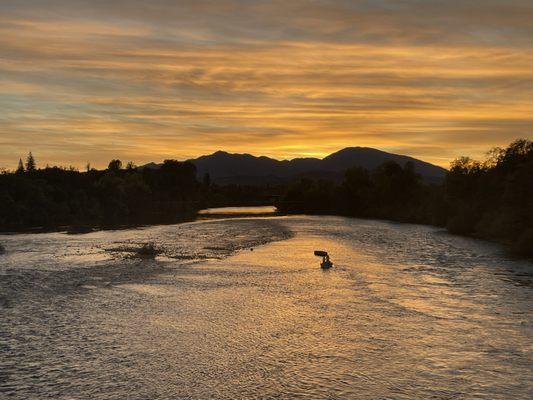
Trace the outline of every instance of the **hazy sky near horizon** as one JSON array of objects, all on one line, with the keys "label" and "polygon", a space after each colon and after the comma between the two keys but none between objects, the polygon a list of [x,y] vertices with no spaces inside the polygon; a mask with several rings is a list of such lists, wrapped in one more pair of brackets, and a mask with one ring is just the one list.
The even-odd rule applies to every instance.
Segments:
[{"label": "hazy sky near horizon", "polygon": [[321,157],[346,146],[367,146],[420,158],[444,166],[460,154],[480,157],[491,147],[504,146],[517,137],[533,138],[533,2],[529,0],[334,0],[247,1],[243,0],[190,1],[150,0],[1,0],[0,5],[0,167],[15,168],[19,158],[31,150],[40,164],[84,166],[87,161],[100,168],[113,158],[142,163],[170,158],[185,159],[220,150],[284,158],[315,156]]}]

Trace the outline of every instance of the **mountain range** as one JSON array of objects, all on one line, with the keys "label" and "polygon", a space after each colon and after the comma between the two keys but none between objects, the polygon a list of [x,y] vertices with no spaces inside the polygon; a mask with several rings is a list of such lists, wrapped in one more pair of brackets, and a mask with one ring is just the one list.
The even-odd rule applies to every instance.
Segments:
[{"label": "mountain range", "polygon": [[[249,184],[281,183],[286,181],[305,177],[324,178],[336,180],[341,180],[345,170],[355,166],[373,170],[386,161],[394,161],[403,166],[408,162],[412,162],[415,170],[427,182],[437,182],[442,180],[446,172],[444,168],[407,156],[385,152],[377,149],[364,147],[349,147],[333,153],[322,159],[314,158],[297,158],[290,160],[278,160],[263,156],[258,157],[248,154],[234,154],[221,151],[189,160],[196,166],[199,178],[208,173],[212,181],[221,184],[228,184],[232,183]],[[146,168],[157,168],[158,164],[151,163],[144,166]]]}]

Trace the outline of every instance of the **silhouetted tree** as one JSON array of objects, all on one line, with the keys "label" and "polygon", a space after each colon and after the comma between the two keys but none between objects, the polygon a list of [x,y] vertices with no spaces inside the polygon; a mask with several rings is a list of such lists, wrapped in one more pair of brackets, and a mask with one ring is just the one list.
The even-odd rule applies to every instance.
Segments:
[{"label": "silhouetted tree", "polygon": [[355,167],[346,171],[344,181],[341,188],[341,203],[342,213],[345,214],[355,216],[367,216],[372,215],[372,207],[373,187],[368,170],[360,167]]},{"label": "silhouetted tree", "polygon": [[108,166],[108,170],[115,172],[120,170],[122,167],[122,163],[120,160],[116,159],[112,160],[111,160]]},{"label": "silhouetted tree", "polygon": [[32,172],[36,170],[36,163],[34,158],[31,151],[30,153],[29,151],[26,162],[26,171],[28,172]]},{"label": "silhouetted tree", "polygon": [[174,196],[180,196],[184,194],[184,191],[192,190],[197,183],[195,178],[196,174],[196,167],[191,162],[181,162],[174,160],[164,160],[163,164],[160,169],[159,180],[158,184],[161,190],[166,192]]},{"label": "silhouetted tree", "polygon": [[17,168],[16,172],[17,174],[21,174],[25,172],[24,165],[22,159],[19,159],[18,167]]}]

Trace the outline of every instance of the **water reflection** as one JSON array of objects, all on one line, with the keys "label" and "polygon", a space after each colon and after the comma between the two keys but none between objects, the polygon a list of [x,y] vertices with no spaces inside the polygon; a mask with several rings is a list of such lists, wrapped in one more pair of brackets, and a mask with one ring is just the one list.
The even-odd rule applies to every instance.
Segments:
[{"label": "water reflection", "polygon": [[[26,279],[29,288],[2,310],[0,326],[2,345],[0,392],[19,398],[163,398],[351,398],[366,399],[457,398],[528,399],[533,386],[529,377],[533,366],[532,288],[513,284],[516,275],[529,279],[533,266],[529,262],[507,259],[496,245],[452,236],[430,227],[330,217],[283,217],[273,218],[221,220],[116,233],[105,232],[85,235],[83,240],[59,235],[39,236],[35,253],[17,258],[12,250],[31,248],[31,237],[10,237],[8,265],[0,263],[4,288],[6,279]],[[166,250],[167,258],[151,261],[126,261],[118,255],[108,256],[105,249],[132,242],[140,243],[148,238]],[[327,249],[336,265],[330,272],[321,270],[313,249]],[[56,245],[55,258],[41,271],[42,253]],[[87,264],[86,254],[105,254],[105,260]],[[187,265],[171,255],[191,254]],[[79,278],[79,286],[63,284]]]},{"label": "water reflection", "polygon": [[246,207],[232,207],[210,208],[198,211],[198,220],[212,219],[231,218],[254,217],[265,217],[279,215],[275,206],[250,206]]},{"label": "water reflection", "polygon": [[214,214],[221,215],[250,214],[248,215],[261,214],[273,214],[277,211],[275,206],[249,206],[245,207],[228,207],[210,208],[198,211],[198,214],[203,215]]}]

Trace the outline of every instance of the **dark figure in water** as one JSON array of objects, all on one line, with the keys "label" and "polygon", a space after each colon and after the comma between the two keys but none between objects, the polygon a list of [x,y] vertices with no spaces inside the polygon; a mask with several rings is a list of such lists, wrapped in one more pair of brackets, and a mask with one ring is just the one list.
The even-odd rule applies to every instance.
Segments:
[{"label": "dark figure in water", "polygon": [[321,268],[329,268],[333,266],[333,264],[330,260],[329,255],[327,252],[323,251],[316,251],[314,252],[315,256],[319,256],[323,258],[322,259]]}]

